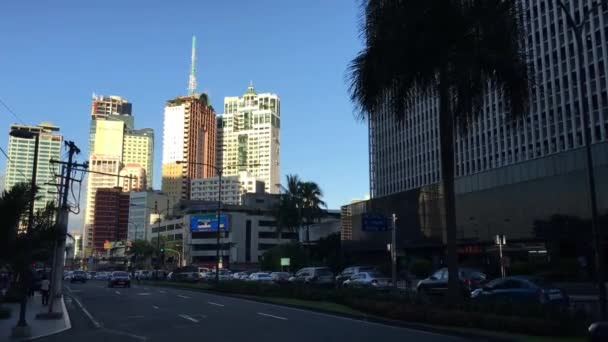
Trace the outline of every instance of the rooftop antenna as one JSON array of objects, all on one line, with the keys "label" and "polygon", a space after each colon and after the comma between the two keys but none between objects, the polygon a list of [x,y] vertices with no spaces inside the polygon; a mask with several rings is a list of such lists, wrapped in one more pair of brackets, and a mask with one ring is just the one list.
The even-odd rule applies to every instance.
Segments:
[{"label": "rooftop antenna", "polygon": [[194,36],[193,35],[192,40],[191,64],[191,65],[189,77],[188,90],[188,95],[192,95],[195,93],[197,85],[196,82],[195,70],[196,54],[196,37]]}]

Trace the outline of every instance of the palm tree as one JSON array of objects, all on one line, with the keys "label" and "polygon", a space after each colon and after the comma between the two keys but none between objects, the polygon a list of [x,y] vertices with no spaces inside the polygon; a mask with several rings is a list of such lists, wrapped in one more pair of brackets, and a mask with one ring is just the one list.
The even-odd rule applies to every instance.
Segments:
[{"label": "palm tree", "polygon": [[309,229],[310,224],[322,217],[323,213],[322,207],[326,207],[326,203],[322,200],[323,194],[319,186],[314,182],[303,182],[300,186],[300,195],[302,206],[302,218],[306,225],[306,240],[308,244],[310,242]]},{"label": "palm tree", "polygon": [[449,297],[455,300],[458,295],[455,198],[454,187],[454,132],[457,125],[465,135],[468,126],[481,110],[484,96],[488,90],[496,91],[509,102],[509,118],[515,119],[527,110],[528,92],[527,65],[522,51],[518,11],[515,0],[364,0],[364,19],[361,30],[365,46],[349,66],[350,94],[359,111],[361,119],[375,120],[382,112],[393,115],[398,122],[413,114],[411,109],[419,96],[434,96],[438,98],[439,127],[442,185],[444,196],[449,278]]}]

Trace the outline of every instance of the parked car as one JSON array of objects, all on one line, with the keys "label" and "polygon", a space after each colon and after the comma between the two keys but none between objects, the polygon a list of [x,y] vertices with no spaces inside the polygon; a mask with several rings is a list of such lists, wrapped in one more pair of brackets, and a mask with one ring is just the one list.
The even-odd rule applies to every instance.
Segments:
[{"label": "parked car", "polygon": [[64,280],[71,280],[72,274],[74,272],[70,271],[65,271],[64,274]]},{"label": "parked car", "polygon": [[93,271],[89,272],[86,272],[86,274],[87,280],[91,280],[94,279],[95,276],[97,272]]},{"label": "parked car", "polygon": [[563,306],[567,307],[569,304],[569,297],[564,291],[556,287],[552,284],[539,277],[523,276],[511,276],[490,281],[482,287],[474,290],[471,294],[471,298],[475,300],[496,300],[503,301],[548,304]]},{"label": "parked car", "polygon": [[[442,268],[437,271],[431,276],[418,282],[416,289],[418,293],[431,294],[443,294],[447,292],[448,276],[448,272],[447,268]],[[459,268],[458,271],[462,294],[469,297],[471,292],[472,291],[482,286],[486,280],[486,275],[478,270],[470,268]]]},{"label": "parked car", "polygon": [[[231,280],[232,278],[232,273],[230,270],[226,269],[220,269],[219,272],[219,280],[222,281],[227,280]],[[203,274],[204,280],[210,281],[214,281],[216,278],[216,273],[214,269],[210,271]]]},{"label": "parked car", "polygon": [[94,278],[96,280],[108,280],[110,278],[111,274],[110,272],[97,272]]},{"label": "parked car", "polygon": [[87,277],[87,273],[84,271],[78,270],[80,271],[73,271],[70,280],[71,283],[79,282],[84,283],[88,280]]},{"label": "parked car", "polygon": [[236,272],[232,274],[232,279],[235,280],[244,280],[248,279],[251,273],[250,272],[242,271],[240,272]]},{"label": "parked car", "polygon": [[270,275],[274,283],[281,284],[288,283],[291,276],[292,275],[288,272],[271,272]]},{"label": "parked car", "polygon": [[364,287],[385,288],[391,286],[391,280],[387,277],[383,275],[378,272],[361,272],[355,274],[348,279],[344,281],[343,286],[346,287]]},{"label": "parked car", "polygon": [[269,273],[261,272],[257,272],[253,273],[249,276],[248,281],[258,282],[269,283],[273,283],[273,279]]},{"label": "parked car", "polygon": [[289,278],[289,282],[310,284],[319,285],[323,285],[325,286],[334,284],[334,276],[330,269],[326,267],[306,267],[308,268],[303,268],[296,272],[296,273],[293,277]]},{"label": "parked car", "polygon": [[139,270],[135,272],[135,276],[137,279],[144,280],[150,279],[150,272],[146,270]]},{"label": "parked car", "polygon": [[172,272],[171,276],[171,280],[175,281],[188,282],[198,282],[201,278],[200,274],[198,272],[194,271],[179,271],[181,272],[175,271],[177,272]]},{"label": "parked car", "polygon": [[335,280],[337,285],[340,286],[347,280],[351,278],[354,274],[364,272],[371,272],[376,270],[374,267],[370,266],[353,266],[345,268],[341,273],[340,273],[336,276]]},{"label": "parked car", "polygon": [[108,280],[108,287],[113,288],[111,287],[120,286],[130,288],[131,283],[129,274],[128,272],[120,271],[114,271],[116,272],[112,272],[110,277]]}]

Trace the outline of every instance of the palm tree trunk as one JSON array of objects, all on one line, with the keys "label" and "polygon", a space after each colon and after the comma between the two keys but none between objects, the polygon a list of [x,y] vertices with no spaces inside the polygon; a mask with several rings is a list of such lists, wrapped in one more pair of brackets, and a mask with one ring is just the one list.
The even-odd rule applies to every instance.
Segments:
[{"label": "palm tree trunk", "polygon": [[451,114],[449,86],[445,69],[439,72],[439,106],[440,146],[442,185],[444,200],[444,218],[446,229],[447,251],[448,283],[448,299],[451,301],[459,301],[459,285],[456,234],[455,194],[454,187],[454,121]]}]

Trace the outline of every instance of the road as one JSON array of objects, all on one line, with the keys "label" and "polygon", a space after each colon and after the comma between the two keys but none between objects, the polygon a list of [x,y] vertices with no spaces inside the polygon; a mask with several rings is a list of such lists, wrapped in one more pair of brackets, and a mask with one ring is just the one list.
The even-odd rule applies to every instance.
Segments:
[{"label": "road", "polygon": [[463,341],[461,339],[431,332],[421,331],[357,320],[287,307],[192,291],[135,285],[131,288],[107,288],[104,282],[90,281],[86,284],[66,284],[66,302],[72,323],[72,329],[60,334],[43,338],[38,341],[84,342],[133,341],[185,341],[195,339],[209,341],[268,341],[287,340],[291,342],[350,341],[400,341],[413,340],[418,342],[435,341]]}]

